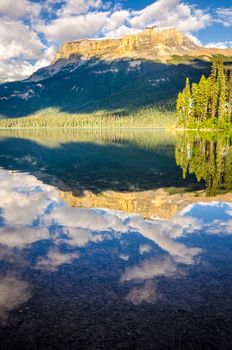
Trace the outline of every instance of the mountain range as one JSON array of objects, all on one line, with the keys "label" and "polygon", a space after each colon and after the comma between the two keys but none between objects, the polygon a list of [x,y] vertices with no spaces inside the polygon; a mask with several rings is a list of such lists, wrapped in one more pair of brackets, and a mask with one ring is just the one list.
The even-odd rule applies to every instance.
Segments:
[{"label": "mountain range", "polygon": [[50,107],[69,113],[76,113],[106,111],[112,112],[119,111],[125,112],[129,110],[144,106],[164,105],[172,109],[174,98],[183,87],[187,76],[192,81],[198,81],[202,74],[209,75],[212,57],[216,55],[224,57],[225,61],[232,62],[232,49],[224,49],[208,48],[197,45],[191,38],[183,34],[174,28],[164,28],[150,27],[139,33],[116,39],[85,39],[64,44],[57,53],[51,65],[39,70],[23,81],[4,83],[0,85],[0,114],[6,117],[16,117],[25,116]]}]

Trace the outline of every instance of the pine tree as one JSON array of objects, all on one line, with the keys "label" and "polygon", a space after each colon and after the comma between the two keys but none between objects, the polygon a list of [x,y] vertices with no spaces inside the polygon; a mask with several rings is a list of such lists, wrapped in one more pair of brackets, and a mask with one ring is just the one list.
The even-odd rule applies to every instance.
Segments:
[{"label": "pine tree", "polygon": [[184,118],[183,101],[183,94],[181,91],[178,95],[178,97],[176,103],[176,108],[178,116],[178,125],[183,126],[184,124],[185,118]]},{"label": "pine tree", "polygon": [[226,79],[224,71],[223,62],[221,61],[219,61],[218,66],[218,111],[217,111],[219,127],[222,124],[224,124],[226,120]]},{"label": "pine tree", "polygon": [[218,96],[218,78],[217,80],[218,72],[218,61],[215,59],[214,58],[212,65],[210,77],[211,81],[211,109],[210,107],[211,113],[211,118],[215,118],[217,112]]},{"label": "pine tree", "polygon": [[186,82],[184,90],[184,111],[186,123],[188,125],[191,119],[191,90],[189,78],[186,78]]},{"label": "pine tree", "polygon": [[231,123],[232,121],[232,70],[229,70],[228,73],[227,88],[227,92],[228,96],[227,103],[228,103],[227,107],[228,119],[227,117],[228,123]]},{"label": "pine tree", "polygon": [[226,71],[222,60],[214,59],[212,64],[211,75],[207,79],[203,74],[198,84],[197,82],[190,85],[189,78],[186,79],[186,83],[183,91],[179,93],[176,105],[176,109],[178,114],[178,124],[186,128],[192,127],[196,125],[199,127],[202,125],[217,125],[224,128],[229,126],[232,121],[232,75],[231,71]]}]

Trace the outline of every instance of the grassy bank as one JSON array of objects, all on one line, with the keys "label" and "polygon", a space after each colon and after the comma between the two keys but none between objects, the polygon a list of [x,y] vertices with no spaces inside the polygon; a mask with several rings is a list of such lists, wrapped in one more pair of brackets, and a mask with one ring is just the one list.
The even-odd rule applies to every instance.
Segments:
[{"label": "grassy bank", "polygon": [[175,127],[176,116],[174,112],[166,111],[160,109],[156,109],[151,107],[152,108],[142,108],[135,111],[132,111],[127,114],[119,113],[109,113],[104,111],[93,114],[68,114],[55,109],[51,109],[51,108],[40,111],[35,114],[26,117],[16,118],[5,118],[2,116],[0,120],[0,129],[43,128],[119,128],[171,128]]}]

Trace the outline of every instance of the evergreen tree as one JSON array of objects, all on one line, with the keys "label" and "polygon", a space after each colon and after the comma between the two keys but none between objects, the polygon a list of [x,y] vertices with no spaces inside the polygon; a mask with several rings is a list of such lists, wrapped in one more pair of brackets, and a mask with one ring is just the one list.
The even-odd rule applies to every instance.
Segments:
[{"label": "evergreen tree", "polygon": [[184,109],[186,122],[187,122],[188,124],[191,119],[191,90],[189,78],[186,78],[186,82],[184,92]]},{"label": "evergreen tree", "polygon": [[228,76],[227,93],[227,97],[228,95],[227,102],[227,107],[228,119],[227,117],[228,123],[232,123],[232,70],[229,70],[228,72]]},{"label": "evergreen tree", "polygon": [[224,70],[223,63],[224,62],[220,61],[218,63],[218,83],[217,81],[218,87],[218,112],[217,110],[218,123],[219,125],[225,123],[226,119],[226,79]]},{"label": "evergreen tree", "polygon": [[179,93],[176,105],[178,116],[178,125],[187,128],[206,126],[217,126],[220,128],[224,128],[230,126],[232,122],[232,75],[231,71],[226,71],[222,60],[214,59],[212,65],[210,77],[206,78],[203,74],[198,84],[197,82],[190,85],[189,78],[186,79],[186,83],[183,91]]},{"label": "evergreen tree", "polygon": [[210,78],[211,80],[211,101],[210,111],[211,109],[211,118],[215,118],[216,114],[217,105],[218,95],[218,83],[217,78],[218,64],[217,60],[214,59],[212,65]]},{"label": "evergreen tree", "polygon": [[182,126],[186,124],[184,124],[185,119],[184,117],[183,100],[183,94],[181,91],[178,95],[178,97],[176,103],[176,107],[178,118],[178,125]]}]

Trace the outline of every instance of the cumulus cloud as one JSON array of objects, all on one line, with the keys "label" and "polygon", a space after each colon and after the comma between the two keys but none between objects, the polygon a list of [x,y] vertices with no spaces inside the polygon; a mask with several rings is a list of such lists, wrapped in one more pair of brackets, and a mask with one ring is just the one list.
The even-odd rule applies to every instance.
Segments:
[{"label": "cumulus cloud", "polygon": [[229,8],[218,8],[216,11],[217,18],[216,19],[217,22],[220,23],[226,27],[228,27],[232,26],[232,9],[231,7]]},{"label": "cumulus cloud", "polygon": [[203,46],[200,40],[194,35],[188,32],[186,34],[195,44],[199,46]]},{"label": "cumulus cloud", "polygon": [[0,82],[4,82],[24,79],[28,77],[33,73],[39,69],[48,66],[51,62],[54,57],[56,52],[56,46],[51,46],[44,50],[39,59],[35,62],[31,62],[25,59],[21,58],[16,58],[4,59],[0,61]]},{"label": "cumulus cloud", "polygon": [[142,29],[148,25],[169,26],[174,26],[183,31],[188,32],[197,31],[205,27],[211,23],[211,16],[206,12],[188,4],[184,3],[179,0],[158,0],[140,11],[132,12],[130,23],[132,27]]},{"label": "cumulus cloud", "polygon": [[40,4],[26,0],[16,0],[18,1],[12,0],[1,0],[0,5],[0,16],[2,16],[17,19],[17,18],[30,17],[28,18],[38,16],[41,10],[41,8]]},{"label": "cumulus cloud", "polygon": [[107,3],[104,5],[103,1],[99,0],[66,0],[63,5],[62,7],[58,12],[58,14],[63,16],[68,15],[75,15],[84,14],[88,12],[89,10],[107,8],[109,3]]},{"label": "cumulus cloud", "polygon": [[104,26],[107,22],[107,18],[108,14],[105,12],[99,12],[97,13],[89,13],[85,15],[76,16],[72,16],[68,15],[63,17],[60,17],[48,24],[39,24],[37,27],[38,30],[43,33],[50,42],[54,42],[60,45],[66,42],[91,36],[94,36],[101,31]]},{"label": "cumulus cloud", "polygon": [[[97,36],[115,37],[138,32],[150,25],[167,26],[174,26],[185,32],[197,31],[205,27],[211,23],[211,16],[202,10],[184,3],[179,0],[158,0],[140,11],[126,10],[105,10],[101,1],[92,1],[80,2],[79,6],[75,1],[69,1],[59,12],[59,16],[54,20],[49,23],[43,23],[38,26],[38,30],[42,32],[50,40],[61,42],[69,41],[84,37]],[[87,12],[90,8],[98,9],[98,11]]]},{"label": "cumulus cloud", "polygon": [[31,59],[38,58],[42,54],[42,50],[44,47],[36,33],[31,30],[30,27],[25,25],[18,21],[5,19],[0,21],[0,30],[1,34],[0,39],[0,55],[1,59],[7,59],[21,56],[25,58]]},{"label": "cumulus cloud", "polygon": [[231,48],[232,46],[232,41],[224,41],[220,42],[211,42],[206,45],[206,47],[211,48],[217,48],[222,49]]}]

